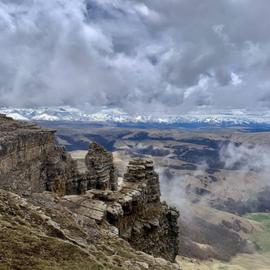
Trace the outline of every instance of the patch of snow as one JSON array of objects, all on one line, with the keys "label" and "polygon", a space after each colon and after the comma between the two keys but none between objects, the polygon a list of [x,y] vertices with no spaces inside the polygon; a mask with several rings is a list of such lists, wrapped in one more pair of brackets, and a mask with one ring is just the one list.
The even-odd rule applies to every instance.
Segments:
[{"label": "patch of snow", "polygon": [[60,120],[59,117],[52,115],[47,114],[45,113],[46,114],[37,115],[31,118],[31,120],[42,121],[55,121]]},{"label": "patch of snow", "polygon": [[76,108],[65,106],[59,107],[26,108],[0,108],[0,113],[3,113],[15,119],[21,120],[46,121],[75,121],[98,122],[130,123],[145,124],[149,123],[164,124],[183,124],[181,123],[190,124],[205,124],[218,126],[223,124],[236,125],[261,124],[270,124],[270,111],[258,111],[252,112],[245,110],[238,109],[221,111],[215,110],[210,111],[200,110],[190,112],[180,115],[153,116],[140,114],[131,115],[118,108],[103,108],[99,111],[94,113],[87,113]]},{"label": "patch of snow", "polygon": [[14,113],[11,112],[6,114],[7,116],[12,118],[16,120],[26,121],[29,120],[27,117],[25,117],[22,115],[18,113],[14,112]]}]

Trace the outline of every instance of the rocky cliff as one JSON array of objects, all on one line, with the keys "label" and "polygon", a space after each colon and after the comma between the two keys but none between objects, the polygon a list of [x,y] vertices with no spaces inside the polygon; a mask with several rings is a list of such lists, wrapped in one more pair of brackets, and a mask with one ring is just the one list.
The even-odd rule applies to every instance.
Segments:
[{"label": "rocky cliff", "polygon": [[89,149],[89,150],[85,158],[85,162],[88,170],[88,174],[94,175],[96,180],[94,183],[93,188],[105,190],[108,189],[113,190],[117,190],[118,184],[117,177],[117,173],[115,167],[113,163],[113,158],[112,153],[107,152],[104,148],[95,143],[91,143]]},{"label": "rocky cliff", "polygon": [[[155,172],[153,162],[146,159],[137,159],[130,161],[123,183],[118,187],[117,175],[111,153],[94,143],[91,144],[85,161],[88,171],[82,174],[78,171],[76,163],[64,149],[54,145],[54,130],[42,129],[35,125],[23,122],[18,122],[1,115],[0,120],[0,214],[1,218],[0,243],[0,267],[8,267],[12,269],[71,269],[66,267],[74,267],[74,269],[178,269],[178,265],[168,262],[173,261],[178,251],[178,229],[177,224],[178,212],[160,201],[159,180],[158,176]],[[58,257],[62,263],[62,268],[57,261]]]},{"label": "rocky cliff", "polygon": [[113,200],[108,195],[109,206],[107,209],[107,217],[108,221],[119,229],[119,235],[130,242],[132,246],[136,248],[152,254],[156,256],[161,256],[169,260],[173,261],[178,251],[178,229],[177,222],[179,215],[176,209],[169,208],[166,203],[161,203],[160,198],[160,193],[159,178],[157,174],[154,170],[153,160],[137,158],[129,162],[127,172],[124,176],[124,180],[121,189],[118,193]]},{"label": "rocky cliff", "polygon": [[12,191],[21,195],[29,195],[35,192],[41,192],[47,190],[55,192],[62,195],[66,193],[66,184],[76,173],[76,167],[75,163],[63,148],[56,146],[54,142],[54,130],[42,129],[33,124],[24,122],[19,122],[1,115],[0,118],[0,161],[0,188],[7,190]]}]

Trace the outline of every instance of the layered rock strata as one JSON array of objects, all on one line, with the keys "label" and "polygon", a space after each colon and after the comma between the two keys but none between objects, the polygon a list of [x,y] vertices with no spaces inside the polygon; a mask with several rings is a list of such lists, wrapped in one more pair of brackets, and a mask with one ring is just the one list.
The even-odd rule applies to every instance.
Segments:
[{"label": "layered rock strata", "polygon": [[154,169],[153,160],[137,158],[131,161],[128,166],[127,172],[124,176],[124,181],[122,186],[117,194],[111,193],[92,192],[94,196],[107,202],[107,220],[113,225],[118,228],[120,236],[130,242],[134,248],[142,250],[155,256],[160,256],[173,261],[178,252],[178,227],[177,222],[179,214],[176,209],[168,207],[167,204],[160,201],[160,193],[159,178]]},{"label": "layered rock strata", "polygon": [[21,195],[29,195],[35,192],[40,192],[48,190],[64,195],[66,191],[66,184],[76,173],[76,164],[64,150],[64,149],[55,145],[54,138],[55,130],[43,129],[33,124],[24,122],[19,122],[2,115],[0,119],[0,188],[11,191]]},{"label": "layered rock strata", "polygon": [[[112,155],[99,145],[92,143],[86,156],[85,161],[87,168],[87,172],[83,174],[78,171],[76,163],[64,149],[55,145],[54,138],[55,131],[41,128],[33,124],[15,121],[4,116],[0,116],[0,189],[7,190],[2,192],[3,197],[13,198],[17,201],[23,201],[22,208],[18,213],[14,212],[15,216],[19,215],[28,203],[36,205],[40,211],[45,211],[49,218],[44,217],[45,223],[39,219],[40,231],[49,222],[48,228],[52,229],[49,235],[88,248],[88,244],[83,241],[85,237],[91,240],[98,234],[104,237],[108,232],[121,242],[119,236],[127,241],[122,240],[124,246],[128,247],[128,241],[134,249],[143,251],[157,257],[162,257],[168,260],[173,261],[178,251],[178,229],[177,224],[178,212],[160,201],[159,177],[154,170],[153,162],[148,159],[135,159],[130,162],[122,184],[119,188]],[[135,262],[123,269],[178,269],[163,259],[158,262],[150,257],[144,268],[141,261],[136,268],[132,267]],[[71,225],[66,226],[66,218],[71,215],[73,220]],[[6,191],[10,191],[27,197],[27,202],[20,197]],[[24,220],[18,222],[27,224],[31,221]],[[82,231],[84,236],[77,240]],[[5,215],[3,208],[0,216]],[[129,246],[130,253],[135,252]],[[0,206],[7,203],[0,201]],[[29,224],[30,230],[34,224]],[[112,249],[113,254],[118,252]],[[29,207],[35,212],[35,208]],[[100,233],[105,229],[106,233]]]},{"label": "layered rock strata", "polygon": [[91,270],[95,269],[104,270],[180,270],[177,264],[169,262],[161,258],[156,258],[143,252],[136,250],[130,246],[128,242],[118,237],[115,233],[111,231],[109,226],[105,224],[101,225],[97,225],[92,215],[88,217],[85,213],[77,214],[69,209],[69,202],[64,198],[60,198],[56,194],[49,192],[33,194],[25,199],[15,194],[0,189],[0,269],[37,270],[46,270],[57,269],[61,270],[70,269],[80,269]]},{"label": "layered rock strata", "polygon": [[66,184],[66,194],[72,195],[73,194],[84,194],[88,190],[94,189],[101,190],[109,190],[116,191],[118,187],[117,171],[114,165],[112,153],[108,152],[102,147],[94,142],[90,144],[88,153],[85,157],[85,161],[86,169],[85,173],[79,173],[77,169],[73,176],[73,177],[68,180]]},{"label": "layered rock strata", "polygon": [[88,170],[89,174],[94,175],[96,180],[93,187],[97,189],[101,189],[104,190],[108,189],[113,190],[117,190],[118,183],[117,180],[117,173],[113,163],[113,158],[112,154],[107,151],[102,147],[94,142],[90,144],[89,150],[85,158],[85,163]]}]

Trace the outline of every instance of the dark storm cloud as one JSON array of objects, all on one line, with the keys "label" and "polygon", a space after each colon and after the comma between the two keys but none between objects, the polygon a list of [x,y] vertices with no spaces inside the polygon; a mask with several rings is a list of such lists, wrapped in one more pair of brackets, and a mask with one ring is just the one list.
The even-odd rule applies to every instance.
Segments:
[{"label": "dark storm cloud", "polygon": [[270,2],[266,0],[168,0],[142,1],[122,0],[53,0],[49,1],[37,0],[10,1],[0,0],[0,105],[16,106],[69,105],[97,108],[101,106],[112,106],[135,112],[177,113],[203,106],[222,108],[232,107],[252,109],[270,105],[270,22],[268,18],[270,10]]}]

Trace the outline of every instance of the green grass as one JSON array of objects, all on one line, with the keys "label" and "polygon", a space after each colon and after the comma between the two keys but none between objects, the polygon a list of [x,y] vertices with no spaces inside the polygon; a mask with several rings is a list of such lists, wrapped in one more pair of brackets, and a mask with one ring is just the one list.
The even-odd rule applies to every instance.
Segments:
[{"label": "green grass", "polygon": [[258,231],[250,235],[250,240],[256,243],[257,247],[258,247],[260,252],[270,252],[270,213],[252,213],[254,214],[250,214],[246,215],[247,218],[258,222],[263,226],[263,230],[258,232]]},{"label": "green grass", "polygon": [[270,212],[269,214],[267,213],[255,213],[251,214],[248,214],[246,217],[255,221],[260,222],[264,222],[268,223],[269,222],[270,224]]}]

